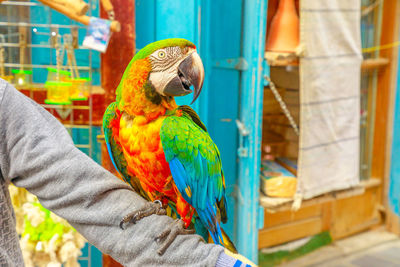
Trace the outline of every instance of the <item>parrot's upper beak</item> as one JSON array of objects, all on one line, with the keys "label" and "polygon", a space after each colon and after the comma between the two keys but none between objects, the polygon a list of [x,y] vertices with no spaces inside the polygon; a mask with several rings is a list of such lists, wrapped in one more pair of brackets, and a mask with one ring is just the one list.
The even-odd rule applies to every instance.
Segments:
[{"label": "parrot's upper beak", "polygon": [[164,90],[164,94],[171,96],[181,96],[186,95],[192,92],[190,88],[193,84],[194,90],[192,104],[197,99],[201,91],[203,85],[204,77],[204,68],[201,60],[197,52],[193,52],[185,58],[178,66],[178,75],[168,83]]}]

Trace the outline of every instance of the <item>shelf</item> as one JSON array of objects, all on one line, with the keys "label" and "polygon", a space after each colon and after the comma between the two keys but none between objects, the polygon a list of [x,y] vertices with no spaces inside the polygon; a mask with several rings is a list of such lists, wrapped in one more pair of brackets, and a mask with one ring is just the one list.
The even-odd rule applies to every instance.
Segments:
[{"label": "shelf", "polygon": [[[30,68],[53,68],[56,66],[54,65],[47,65],[33,64],[29,64],[11,63],[4,63],[4,67],[21,68],[19,67]],[[88,66],[77,66],[77,69],[80,70],[90,70],[90,67]]]},{"label": "shelf", "polygon": [[55,105],[45,104],[41,104],[42,107],[46,108],[63,109],[82,110],[89,110],[90,108],[90,106],[76,105]]},{"label": "shelf", "polygon": [[267,61],[270,66],[298,66],[299,64],[299,57],[294,53],[274,52],[269,52],[269,51],[264,53],[264,57]]},{"label": "shelf", "polygon": [[[380,186],[381,180],[376,178],[372,178],[367,180],[361,181],[359,185],[355,187],[349,189],[330,192],[320,196],[315,197],[311,199],[303,200],[301,207],[304,207],[336,200],[350,197],[363,194],[367,188],[376,187]],[[293,202],[293,198],[272,198],[260,193],[260,205],[264,207],[267,211],[273,213],[283,211],[291,210]]]},{"label": "shelf", "polygon": [[46,28],[54,27],[57,28],[68,28],[66,29],[75,28],[85,29],[87,28],[86,26],[72,25],[51,24],[37,24],[33,23],[17,22],[0,22],[0,26],[8,26],[23,27],[27,27]]},{"label": "shelf", "polygon": [[85,148],[90,149],[90,145],[88,144],[76,144],[74,145],[78,148]]},{"label": "shelf", "polygon": [[[299,57],[294,53],[271,52],[265,52],[264,56],[270,66],[288,66],[286,67],[294,66],[298,66],[299,64]],[[386,58],[369,58],[371,59],[366,59],[362,61],[361,68],[362,71],[366,71],[378,69],[388,65],[390,61]]]},{"label": "shelf", "polygon": [[[49,44],[27,44],[26,47],[29,48],[55,48]],[[2,46],[5,47],[9,47],[20,48],[20,44],[16,43],[3,43]],[[89,48],[81,46],[80,46],[76,49],[83,50],[89,50]]]},{"label": "shelf", "polygon": [[43,6],[43,5],[38,3],[27,1],[4,1],[0,3],[2,4],[1,5],[19,6],[28,6],[26,7],[35,6]]},{"label": "shelf", "polygon": [[88,125],[69,124],[63,124],[65,128],[70,129],[86,129],[88,130],[92,127]]},{"label": "shelf", "polygon": [[372,59],[367,59],[363,60],[361,67],[361,70],[364,71],[368,71],[382,68],[383,67],[388,65],[390,61],[386,58],[370,58]]}]

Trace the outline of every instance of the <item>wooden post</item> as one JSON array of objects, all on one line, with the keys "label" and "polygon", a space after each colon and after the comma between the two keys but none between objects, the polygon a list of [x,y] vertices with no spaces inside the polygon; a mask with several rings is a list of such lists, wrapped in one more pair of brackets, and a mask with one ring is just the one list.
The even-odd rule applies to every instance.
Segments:
[{"label": "wooden post", "polygon": [[[372,168],[371,173],[373,177],[381,179],[383,186],[379,191],[379,200],[384,204],[386,212],[386,224],[388,228],[394,227],[398,231],[398,226],[392,227],[398,223],[398,219],[392,214],[388,205],[388,195],[387,195],[389,180],[390,161],[391,141],[391,137],[393,110],[392,96],[395,89],[396,66],[396,47],[388,49],[384,49],[380,51],[379,57],[388,59],[389,63],[381,69],[378,78],[378,85],[376,98],[375,127],[373,150]],[[389,0],[383,2],[382,30],[381,41],[381,45],[389,44],[397,41],[398,24],[398,20],[395,19],[397,14],[399,5],[397,0]],[[396,223],[392,222],[396,219]]]},{"label": "wooden post", "polygon": [[[390,98],[389,100],[390,93],[393,87],[392,79],[395,74],[393,71],[396,59],[394,58],[393,53],[395,48],[385,49],[380,51],[380,57],[389,59],[389,64],[382,68],[378,78],[378,88],[376,98],[376,111],[375,128],[374,141],[372,167],[372,177],[383,179],[385,172],[385,162],[387,129],[387,125],[389,113],[389,109],[388,109]],[[396,35],[394,31],[396,20],[392,19],[396,16],[396,8],[397,0],[390,0],[388,1],[384,1],[383,5],[383,15],[382,28],[381,45],[391,43],[395,41],[394,39]]]},{"label": "wooden post", "polygon": [[64,7],[67,9],[71,10],[79,16],[81,16],[85,14],[88,10],[89,9],[89,5],[82,0],[39,0],[43,3],[47,5],[50,3],[48,2],[52,2],[57,5]]},{"label": "wooden post", "polygon": [[238,123],[241,142],[240,154],[239,152],[237,191],[238,200],[236,220],[237,226],[237,238],[236,247],[239,252],[257,264],[258,258],[258,232],[262,216],[264,211],[259,205],[261,153],[261,141],[263,93],[263,63],[266,27],[267,0],[262,1],[244,1],[243,8],[243,23],[242,50],[241,55],[248,64],[248,69],[241,71],[240,94],[240,116],[239,121],[245,126],[240,128]]},{"label": "wooden post", "polygon": [[[75,11],[68,8],[68,7],[64,6],[52,1],[46,0],[38,0],[40,1],[44,4],[61,13],[73,20],[77,21],[85,25],[89,25],[90,21],[90,17],[85,15],[78,15]],[[113,32],[119,32],[121,28],[120,22],[116,20],[111,22],[110,29]]]},{"label": "wooden post", "polygon": [[[112,0],[112,3],[114,7],[115,19],[121,23],[121,31],[117,33],[112,34],[106,53],[101,54],[101,83],[106,92],[105,101],[106,106],[115,100],[115,91],[126,67],[134,55],[135,49],[135,5],[134,1]],[[101,6],[101,17],[108,19],[106,11]]]},{"label": "wooden post", "polygon": [[[114,8],[115,19],[121,23],[121,31],[113,34],[112,33],[106,53],[101,54],[101,84],[105,91],[104,111],[111,102],[115,101],[115,91],[118,85],[126,67],[134,55],[135,49],[135,1],[115,0],[110,0]],[[103,267],[112,267],[121,266],[108,255],[103,255]],[[111,167],[110,160],[106,151],[105,145],[103,141],[102,148],[102,153],[106,155],[102,157],[102,165]],[[102,18],[108,19],[107,11],[109,11],[109,5],[106,11],[102,5],[101,7],[100,14]]]},{"label": "wooden post", "polygon": [[[398,144],[396,135],[399,131],[395,131],[395,123],[399,123],[394,119],[398,117],[394,114],[398,108],[398,96],[400,88],[399,84],[396,80],[400,81],[400,76],[399,48],[397,47],[391,49],[391,56],[390,60],[392,64],[390,72],[390,86],[388,111],[387,132],[388,130],[387,137],[386,152],[385,156],[387,160],[385,165],[384,174],[383,201],[385,208],[385,220],[387,230],[400,236],[400,219],[398,215],[393,212],[389,204],[391,202],[389,190],[390,184],[395,187],[390,179],[394,178],[393,176],[399,173],[395,171],[396,167],[396,162],[391,162],[391,160],[396,159],[396,154],[397,148],[394,147]],[[391,37],[392,42],[399,40],[400,34],[400,23],[398,20],[394,20],[393,28],[388,33],[393,35]],[[392,6],[393,10],[392,14],[397,17],[400,15],[400,4],[395,1],[398,5]],[[391,165],[394,164],[394,167]]]}]

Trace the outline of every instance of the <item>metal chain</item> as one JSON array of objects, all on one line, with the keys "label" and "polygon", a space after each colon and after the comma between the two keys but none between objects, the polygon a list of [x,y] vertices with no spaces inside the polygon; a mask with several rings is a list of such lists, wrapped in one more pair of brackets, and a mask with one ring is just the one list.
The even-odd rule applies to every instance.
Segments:
[{"label": "metal chain", "polygon": [[57,74],[56,79],[58,81],[60,81],[60,74],[61,66],[63,62],[63,53],[64,55],[63,46],[59,43],[61,43],[61,37],[57,35],[56,38],[55,50],[56,54],[56,67],[57,69],[56,76]]},{"label": "metal chain", "polygon": [[76,60],[74,50],[72,43],[73,41],[72,35],[68,34],[66,34],[63,36],[64,40],[64,46],[66,51],[67,59],[67,64],[70,70],[71,74],[71,78],[79,78],[79,72],[78,72]]},{"label": "metal chain", "polygon": [[4,78],[5,74],[4,65],[5,61],[4,57],[5,53],[4,52],[5,50],[3,45],[1,45],[0,48],[0,76]]},{"label": "metal chain", "polygon": [[288,119],[290,124],[297,135],[299,135],[299,130],[298,126],[295,121],[286,105],[276,88],[275,85],[270,78],[271,77],[265,76],[263,77],[269,82],[270,86],[269,86],[273,94],[280,106],[284,114],[287,118]]},{"label": "metal chain", "polygon": [[5,49],[3,45],[3,44],[7,42],[5,42],[5,38],[3,34],[0,34],[0,66],[0,77],[1,75],[4,79],[5,73],[4,65],[5,61]]}]

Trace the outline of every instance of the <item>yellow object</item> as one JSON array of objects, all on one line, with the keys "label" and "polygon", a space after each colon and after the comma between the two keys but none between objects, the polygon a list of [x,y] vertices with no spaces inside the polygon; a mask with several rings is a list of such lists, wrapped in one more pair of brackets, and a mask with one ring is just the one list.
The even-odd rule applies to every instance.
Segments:
[{"label": "yellow object", "polygon": [[49,68],[51,67],[47,68],[48,72],[47,79],[47,81],[67,81],[71,76],[71,72],[63,70],[61,70],[54,68]]},{"label": "yellow object", "polygon": [[62,105],[69,105],[73,103],[70,100],[70,89],[72,85],[70,82],[46,81],[45,86],[46,90],[47,88],[47,99],[45,99],[45,103],[47,104]]},{"label": "yellow object", "polygon": [[268,35],[265,47],[266,51],[281,52],[295,52],[297,47],[299,44],[299,17],[298,17],[294,0],[280,0],[278,8],[276,13],[273,17],[271,21],[270,26],[268,30]]},{"label": "yellow object", "polygon": [[70,82],[72,84],[70,90],[70,100],[87,100],[89,95],[89,86],[90,78],[77,78],[75,79],[69,79],[68,82]]},{"label": "yellow object", "polygon": [[0,76],[0,78],[4,79],[5,80],[10,83],[12,83],[12,81],[14,78],[14,76],[10,75],[6,75],[4,76]]},{"label": "yellow object", "polygon": [[271,197],[275,197],[292,198],[294,195],[296,191],[297,185],[297,180],[295,177],[291,177],[279,176],[280,177],[276,177],[267,179],[262,179],[262,186],[263,192],[267,195]]},{"label": "yellow object", "polygon": [[383,45],[371,47],[365,48],[362,49],[362,52],[365,53],[373,52],[378,50],[382,50],[392,48],[400,45],[400,41],[397,41],[395,42]]},{"label": "yellow object", "polygon": [[32,71],[30,70],[20,70],[14,69],[11,71],[14,76],[14,80],[13,82],[16,88],[19,89],[29,89],[32,83]]},{"label": "yellow object", "polygon": [[292,198],[295,195],[297,187],[297,180],[295,176],[291,172],[275,161],[267,160],[263,160],[261,167],[261,189],[267,196],[272,197]]}]

